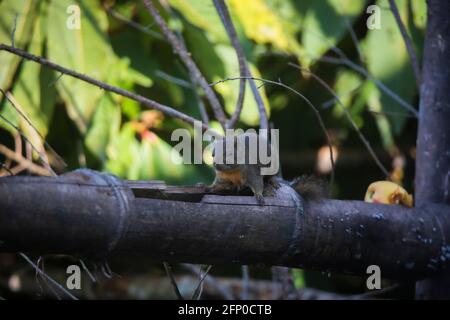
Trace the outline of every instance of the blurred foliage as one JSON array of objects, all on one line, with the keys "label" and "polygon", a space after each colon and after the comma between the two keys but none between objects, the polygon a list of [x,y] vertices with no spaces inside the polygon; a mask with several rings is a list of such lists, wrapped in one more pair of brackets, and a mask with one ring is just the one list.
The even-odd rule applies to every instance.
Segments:
[{"label": "blurred foliage", "polygon": [[[387,1],[328,0],[324,1],[266,0],[245,1],[227,0],[232,17],[254,75],[281,81],[305,94],[319,109],[338,146],[355,145],[361,147],[342,109],[325,90],[316,84],[313,79],[288,66],[288,62],[294,62],[311,69],[333,87],[357,124],[374,147],[381,146],[389,155],[394,150],[414,146],[414,133],[407,129],[410,121],[404,109],[364,76],[342,65],[336,66],[317,61],[322,55],[332,56],[337,46],[354,62],[367,68],[371,75],[382,82],[410,104],[414,104],[417,94],[408,55]],[[199,118],[198,99],[205,100],[202,93],[193,88],[187,71],[155,25],[140,1],[60,0],[2,0],[0,4],[0,42],[10,44],[13,28],[15,46],[102,81],[143,95]],[[156,112],[150,112],[135,102],[101,90],[76,79],[61,75],[32,62],[24,61],[9,53],[0,52],[0,88],[11,91],[23,111],[41,134],[45,135],[69,165],[68,170],[82,166],[108,171],[128,179],[160,179],[177,183],[209,182],[213,175],[210,166],[173,165],[170,158],[170,134],[173,129],[187,125]],[[209,82],[240,75],[236,56],[211,0],[166,0],[159,7],[172,30],[183,37],[190,52]],[[321,147],[326,142],[313,113],[304,102],[282,88],[266,85],[260,88],[276,128],[280,128],[281,150],[294,151]],[[425,26],[426,8],[422,0],[396,0],[400,13],[420,55]],[[224,103],[226,112],[232,114],[237,100],[239,81],[226,81],[214,87]],[[244,107],[239,126],[246,128],[258,125],[257,107],[247,83]],[[366,25],[366,7],[376,3],[381,9],[381,29],[367,30]],[[27,133],[30,128],[2,97],[0,113]],[[67,22],[74,13],[67,8],[75,3],[80,7],[81,29],[67,28]],[[2,137],[16,135],[13,128],[2,121]],[[127,20],[141,25],[140,31],[129,25]],[[300,173],[287,170],[287,176]],[[381,176],[378,171],[369,181]],[[342,190],[338,178],[336,190]]]}]

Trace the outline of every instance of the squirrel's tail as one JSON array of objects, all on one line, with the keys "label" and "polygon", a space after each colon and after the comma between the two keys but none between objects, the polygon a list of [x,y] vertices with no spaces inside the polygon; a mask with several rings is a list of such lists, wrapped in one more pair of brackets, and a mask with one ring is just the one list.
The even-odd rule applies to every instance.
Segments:
[{"label": "squirrel's tail", "polygon": [[316,200],[330,197],[329,196],[329,187],[328,183],[324,180],[310,175],[303,175],[294,179],[290,182],[290,186],[306,200]]}]

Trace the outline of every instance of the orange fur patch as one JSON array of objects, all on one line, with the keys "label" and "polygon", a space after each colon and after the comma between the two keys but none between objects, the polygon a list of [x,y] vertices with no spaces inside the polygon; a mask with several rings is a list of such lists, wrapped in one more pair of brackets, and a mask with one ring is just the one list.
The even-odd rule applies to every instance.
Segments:
[{"label": "orange fur patch", "polygon": [[226,181],[229,181],[234,185],[241,187],[245,184],[245,182],[242,175],[241,174],[239,168],[227,171],[217,171],[216,173],[219,178]]}]

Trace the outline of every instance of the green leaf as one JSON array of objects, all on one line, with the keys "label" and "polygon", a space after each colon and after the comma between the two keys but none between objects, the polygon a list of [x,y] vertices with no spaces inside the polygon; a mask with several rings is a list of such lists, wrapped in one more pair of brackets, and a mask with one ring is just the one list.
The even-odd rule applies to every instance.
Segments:
[{"label": "green leaf", "polygon": [[[14,45],[19,48],[25,48],[32,34],[35,18],[39,12],[38,7],[40,1],[34,0],[4,0],[0,2],[0,43],[11,45],[11,37],[15,19],[16,21],[15,38]],[[10,86],[14,75],[21,60],[20,57],[4,51],[0,51],[0,87],[5,90]]]},{"label": "green leaf", "polygon": [[[46,136],[48,132],[48,128],[52,117],[56,98],[56,91],[55,87],[51,85],[54,80],[54,74],[52,70],[30,61],[24,61],[14,85],[12,92],[20,110],[42,136]],[[37,17],[34,27],[34,31],[28,47],[28,51],[33,54],[38,56],[42,56],[45,37],[46,37],[45,14],[42,14]],[[20,126],[24,132],[35,146],[42,144],[41,138],[23,117],[19,117]],[[47,5],[43,1],[42,6]]]},{"label": "green leaf", "polygon": [[[392,13],[388,12],[380,15],[381,19],[381,29],[377,29],[369,30],[367,35],[361,45],[365,56],[369,72],[407,102],[411,102],[415,93],[415,83],[409,56],[407,52],[406,47],[395,20]],[[382,111],[406,113],[402,106],[383,93],[381,96]],[[393,131],[398,134],[403,128],[406,118],[402,117],[397,117],[393,123]],[[407,16],[407,1],[396,1],[402,18]],[[388,0],[380,0],[376,3],[381,7],[389,7]]]},{"label": "green leaf", "polygon": [[169,0],[170,5],[172,6],[182,13],[185,18],[192,24],[206,31],[214,42],[227,42],[228,40],[226,32],[217,13],[212,1],[208,0],[192,0],[188,1],[182,0]]},{"label": "green leaf", "polygon": [[102,160],[105,160],[106,149],[112,137],[113,137],[119,132],[121,119],[121,111],[119,106],[109,94],[102,97],[99,102],[89,128],[85,137],[85,143],[90,152]]},{"label": "green leaf", "polygon": [[424,30],[426,26],[427,18],[427,5],[426,1],[420,0],[411,0],[411,3],[413,18],[414,23],[417,28]]},{"label": "green leaf", "polygon": [[[337,95],[342,103],[349,111],[353,119],[359,128],[362,124],[362,119],[359,115],[361,108],[354,108],[353,99],[357,92],[357,90],[362,83],[362,79],[359,75],[352,71],[344,69],[340,69],[337,74],[334,89]],[[335,116],[339,118],[344,116],[344,111],[341,105],[336,101],[335,106],[333,112]]]},{"label": "green leaf", "polygon": [[381,94],[378,88],[372,83],[368,82],[371,86],[367,88],[368,98],[367,103],[369,107],[369,110],[374,112],[373,115],[375,119],[377,126],[379,132],[382,140],[383,146],[387,151],[391,150],[394,145],[394,140],[390,123],[386,115],[385,116],[382,112]]},{"label": "green leaf", "polygon": [[335,46],[346,33],[348,29],[345,19],[350,23],[363,12],[366,7],[366,1],[340,0],[324,0],[320,1],[314,0],[305,0],[298,4],[305,13],[305,17],[302,28],[302,43],[305,52],[304,55],[299,57],[301,61],[304,65],[309,65],[311,61],[320,57],[333,46]]},{"label": "green leaf", "polygon": [[131,179],[160,179],[169,182],[183,181],[190,177],[195,176],[195,168],[191,165],[176,164],[172,161],[171,154],[172,150],[171,146],[151,131],[146,131],[141,135],[141,142],[136,137],[137,132],[131,123],[126,123],[123,127],[119,134],[113,137],[110,144],[107,148],[107,153],[106,170],[124,178]]},{"label": "green leaf", "polygon": [[295,34],[296,30],[293,24],[279,16],[277,11],[264,0],[243,1],[239,0],[230,0],[229,3],[231,10],[239,20],[239,22],[242,26],[247,37],[259,44],[270,44],[277,49],[287,53],[292,53],[301,54],[301,48],[296,39]]},{"label": "green leaf", "polygon": [[[52,0],[49,6],[48,15],[48,37],[47,46],[49,59],[65,67],[88,75],[102,81],[107,81],[110,68],[115,64],[116,58],[109,44],[106,33],[107,27],[107,18],[104,10],[100,7],[98,2],[82,0],[75,1],[71,0]],[[57,90],[65,102],[69,114],[81,132],[85,132],[90,119],[100,98],[105,93],[96,87],[69,76],[64,76],[56,82]],[[73,4],[78,4],[80,9],[81,29],[70,29],[66,22],[73,17],[66,10]]]}]

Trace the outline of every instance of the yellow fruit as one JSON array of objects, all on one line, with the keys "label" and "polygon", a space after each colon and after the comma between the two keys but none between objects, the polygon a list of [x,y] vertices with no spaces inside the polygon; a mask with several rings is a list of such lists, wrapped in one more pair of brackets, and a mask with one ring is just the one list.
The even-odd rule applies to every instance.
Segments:
[{"label": "yellow fruit", "polygon": [[388,181],[378,181],[369,185],[365,195],[365,202],[387,204],[398,204],[403,205],[409,207],[413,207],[413,196],[407,193],[407,191],[399,185],[395,183]]}]

